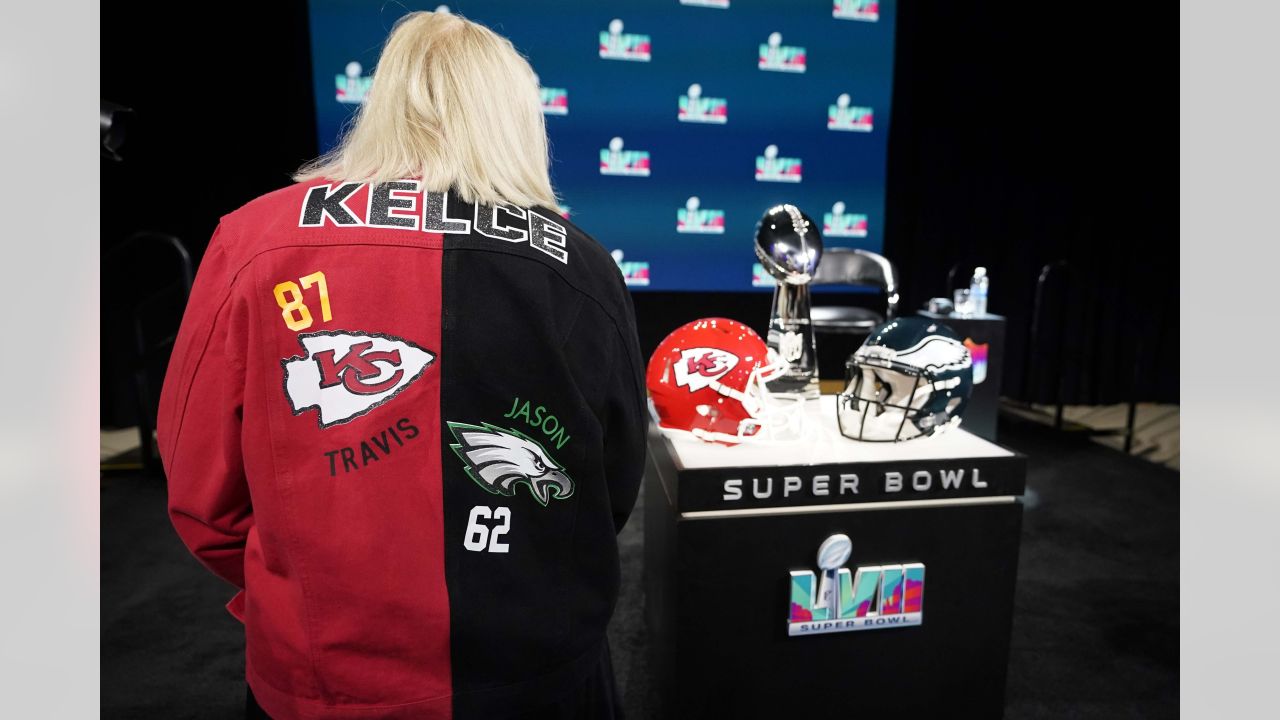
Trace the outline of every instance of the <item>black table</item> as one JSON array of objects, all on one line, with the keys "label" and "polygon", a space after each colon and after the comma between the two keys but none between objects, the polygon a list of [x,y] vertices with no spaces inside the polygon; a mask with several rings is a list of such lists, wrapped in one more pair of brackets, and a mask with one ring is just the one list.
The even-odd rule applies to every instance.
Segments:
[{"label": "black table", "polygon": [[[959,429],[937,437],[896,444],[858,443],[837,434],[832,395],[810,405],[806,440],[793,446],[721,446],[651,430],[645,482],[645,561],[646,611],[662,705],[659,717],[801,717],[811,712],[843,718],[879,710],[897,717],[1000,717],[1002,712],[1025,482],[1025,458]],[[829,551],[818,568],[820,546]]]}]

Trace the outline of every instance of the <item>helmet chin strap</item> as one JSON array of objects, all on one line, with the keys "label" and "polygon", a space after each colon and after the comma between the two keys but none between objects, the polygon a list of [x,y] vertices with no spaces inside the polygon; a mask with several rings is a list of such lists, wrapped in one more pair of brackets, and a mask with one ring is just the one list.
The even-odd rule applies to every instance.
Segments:
[{"label": "helmet chin strap", "polygon": [[896,408],[892,408],[876,416],[870,416],[868,406],[864,405],[863,411],[859,420],[859,433],[860,439],[877,441],[895,441],[912,439],[920,434],[918,428],[908,420],[906,411]]}]

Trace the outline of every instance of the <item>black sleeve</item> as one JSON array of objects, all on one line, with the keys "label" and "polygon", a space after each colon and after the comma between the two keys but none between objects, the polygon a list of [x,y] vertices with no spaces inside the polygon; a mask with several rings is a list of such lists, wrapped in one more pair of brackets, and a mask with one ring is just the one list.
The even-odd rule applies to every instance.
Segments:
[{"label": "black sleeve", "polygon": [[634,307],[629,294],[624,288],[623,310],[616,319],[617,335],[611,373],[606,390],[606,418],[604,432],[605,473],[609,488],[615,528],[619,532],[623,529],[634,506],[645,466],[647,416],[644,386],[644,373],[634,315]]}]

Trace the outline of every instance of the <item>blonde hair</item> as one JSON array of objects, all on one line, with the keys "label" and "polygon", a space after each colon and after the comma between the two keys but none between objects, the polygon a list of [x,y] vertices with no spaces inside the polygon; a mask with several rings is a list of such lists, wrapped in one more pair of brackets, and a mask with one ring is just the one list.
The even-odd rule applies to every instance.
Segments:
[{"label": "blonde hair", "polygon": [[369,95],[335,149],[303,166],[293,177],[298,182],[323,178],[336,181],[382,182],[405,178],[421,178],[424,191],[443,191],[453,188],[465,201],[473,203],[557,207],[548,172],[548,146],[537,81],[530,66],[509,41],[483,26],[443,11],[408,13],[396,23],[380,56]]}]

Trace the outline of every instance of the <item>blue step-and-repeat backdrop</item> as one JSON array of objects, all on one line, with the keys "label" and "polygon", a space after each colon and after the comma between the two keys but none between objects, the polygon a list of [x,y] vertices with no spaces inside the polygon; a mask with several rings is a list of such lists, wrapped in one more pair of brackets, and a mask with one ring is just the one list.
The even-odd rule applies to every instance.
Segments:
[{"label": "blue step-and-repeat backdrop", "polygon": [[[756,263],[751,245],[755,224],[768,207],[789,201],[822,223],[826,245],[882,251],[886,154],[891,94],[895,2],[868,0],[667,0],[533,2],[508,0],[455,0],[448,10],[484,24],[511,39],[539,75],[552,155],[552,178],[568,217],[610,249],[633,289],[738,291],[773,286]],[[436,10],[440,4],[373,0],[310,0],[310,15],[318,129],[323,151],[331,147],[368,88],[382,43],[398,16],[415,9]]]}]

